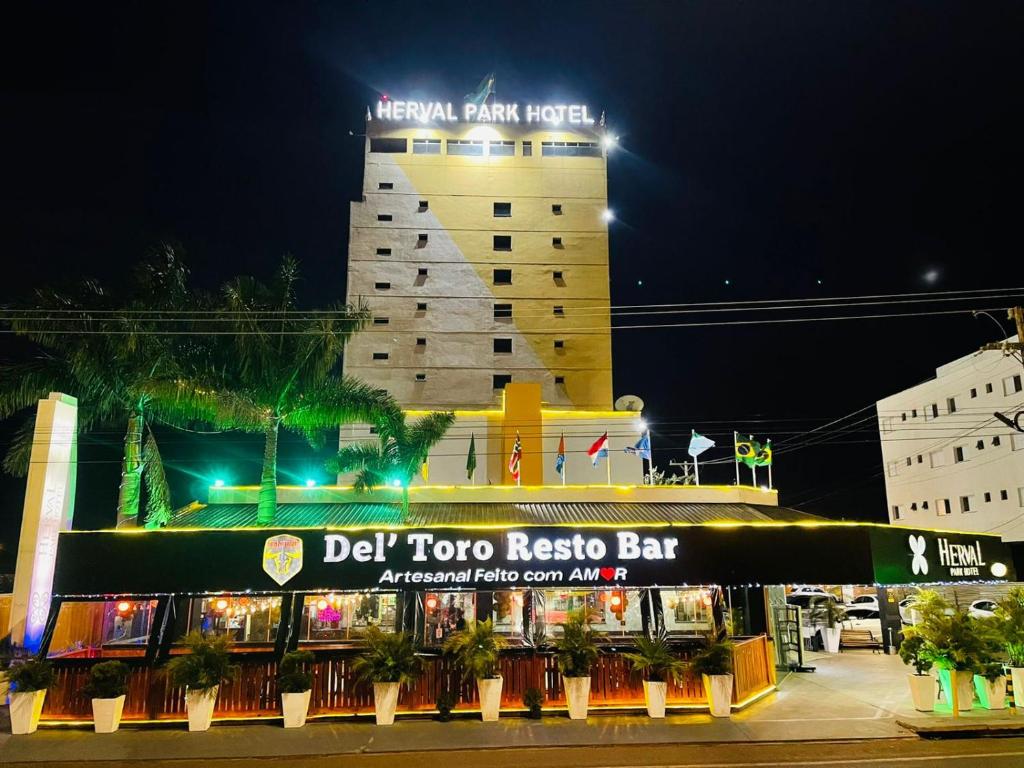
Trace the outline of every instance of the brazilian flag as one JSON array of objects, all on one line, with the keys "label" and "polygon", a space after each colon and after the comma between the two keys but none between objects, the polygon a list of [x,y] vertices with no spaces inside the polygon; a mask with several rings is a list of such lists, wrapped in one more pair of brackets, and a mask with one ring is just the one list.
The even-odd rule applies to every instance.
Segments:
[{"label": "brazilian flag", "polygon": [[757,466],[757,458],[758,454],[762,449],[759,443],[750,438],[743,440],[737,440],[735,447],[735,456],[736,460],[750,467]]},{"label": "brazilian flag", "polygon": [[758,449],[755,455],[755,466],[771,466],[773,458],[773,453],[770,440],[763,446],[758,446]]}]

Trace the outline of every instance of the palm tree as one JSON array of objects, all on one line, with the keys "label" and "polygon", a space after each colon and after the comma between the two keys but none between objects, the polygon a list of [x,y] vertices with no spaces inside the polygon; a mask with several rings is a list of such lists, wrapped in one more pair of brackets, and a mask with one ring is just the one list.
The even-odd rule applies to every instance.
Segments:
[{"label": "palm tree", "polygon": [[271,525],[276,515],[278,435],[282,428],[299,432],[316,448],[325,431],[350,422],[383,423],[400,418],[400,410],[387,392],[339,374],[345,342],[370,319],[368,309],[335,304],[329,310],[305,313],[296,309],[295,288],[300,275],[295,260],[285,256],[272,284],[264,285],[250,277],[237,277],[223,288],[225,304],[220,314],[227,333],[203,381],[183,379],[177,389],[177,404],[193,416],[220,427],[258,433],[265,436],[257,515],[259,525]]},{"label": "palm tree", "polygon": [[[0,367],[0,419],[32,407],[51,391],[64,391],[79,398],[79,432],[87,432],[99,426],[126,425],[116,519],[119,525],[133,523],[138,518],[144,474],[148,492],[146,524],[151,527],[166,523],[171,513],[170,496],[152,426],[157,416],[166,423],[179,424],[189,417],[176,411],[174,400],[164,400],[171,383],[182,380],[196,344],[186,336],[161,333],[164,312],[192,306],[194,298],[187,286],[188,272],[173,246],[163,245],[136,269],[131,287],[132,301],[121,304],[95,281],[85,281],[73,294],[47,289],[37,291],[35,305],[10,322],[15,333],[35,343],[37,351],[30,360]],[[27,472],[34,434],[34,410],[19,428],[3,462],[5,470],[18,476]]]},{"label": "palm tree", "polygon": [[420,418],[411,425],[407,425],[404,417],[381,424],[378,428],[379,438],[376,442],[363,442],[344,446],[335,457],[327,461],[327,471],[340,473],[355,472],[354,488],[360,493],[365,492],[375,486],[392,485],[397,481],[402,487],[402,512],[407,515],[409,507],[409,486],[413,478],[425,461],[430,449],[439,442],[455,420],[455,414],[450,412],[436,412]]}]

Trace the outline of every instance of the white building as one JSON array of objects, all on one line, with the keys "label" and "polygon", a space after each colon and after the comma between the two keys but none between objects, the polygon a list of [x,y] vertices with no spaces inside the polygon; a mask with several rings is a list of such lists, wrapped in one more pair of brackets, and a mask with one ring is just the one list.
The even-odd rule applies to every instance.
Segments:
[{"label": "white building", "polygon": [[1024,407],[1021,362],[997,350],[971,354],[937,368],[935,378],[879,401],[877,407],[890,521],[905,525],[995,533],[1010,541],[1024,540],[1024,435],[994,416],[998,411],[1012,420]]}]

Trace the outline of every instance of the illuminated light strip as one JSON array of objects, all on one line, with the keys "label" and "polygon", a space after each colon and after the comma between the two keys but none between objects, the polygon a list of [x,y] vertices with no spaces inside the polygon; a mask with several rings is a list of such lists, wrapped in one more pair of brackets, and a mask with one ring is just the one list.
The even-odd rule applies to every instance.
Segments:
[{"label": "illuminated light strip", "polygon": [[749,695],[748,697],[731,705],[731,709],[734,711],[738,711],[761,699],[777,690],[777,686],[773,685],[769,685],[769,686],[759,691]]},{"label": "illuminated light strip", "polygon": [[[434,490],[475,492],[520,490],[535,491],[541,490],[566,491],[577,489],[613,489],[620,491],[639,489],[651,490],[655,492],[677,492],[690,493],[706,491],[718,492],[723,491],[734,492],[738,490],[769,494],[778,494],[778,489],[766,489],[759,486],[733,485],[650,485],[624,484],[610,485],[602,483],[599,484],[569,484],[527,485],[519,486],[512,484],[490,485],[415,485],[408,488],[411,495],[421,492]],[[320,485],[313,487],[302,485],[277,485],[277,489],[312,493],[328,491],[355,491],[352,485]],[[209,486],[219,493],[227,491],[251,491],[260,489],[260,485],[240,485],[238,486]],[[397,495],[399,492],[389,485],[371,486],[370,492],[384,491]],[[243,502],[212,502],[216,503],[245,503]],[[364,503],[374,503],[371,499]]]}]

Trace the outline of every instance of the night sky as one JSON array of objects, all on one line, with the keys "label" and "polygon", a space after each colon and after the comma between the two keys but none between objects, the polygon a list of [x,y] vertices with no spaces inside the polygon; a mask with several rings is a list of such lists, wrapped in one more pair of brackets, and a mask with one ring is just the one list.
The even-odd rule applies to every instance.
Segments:
[{"label": "night sky", "polygon": [[[181,244],[198,284],[211,289],[238,272],[266,276],[286,251],[300,258],[306,276],[302,301],[310,307],[344,296],[349,202],[360,195],[362,140],[353,136],[378,93],[458,102],[490,70],[496,73],[499,98],[522,101],[583,102],[606,114],[623,147],[609,161],[613,305],[882,294],[1023,285],[1019,231],[1024,54],[1021,4],[958,2],[630,2],[405,3],[371,2],[168,4],[42,3],[6,10],[0,47],[3,265],[0,302],[21,298],[34,286],[91,275],[116,285],[125,269],[163,239]],[[615,393],[639,393],[647,402],[658,464],[682,457],[691,426],[728,445],[733,427],[782,442],[933,375],[934,367],[999,336],[992,321],[953,316],[811,324],[619,331],[614,334]],[[870,421],[823,444],[777,455],[775,477],[785,503],[834,517],[885,519],[878,436]],[[240,483],[257,481],[260,441],[234,435],[200,438],[171,432],[160,436],[178,505],[197,497],[215,474]],[[76,519],[79,528],[107,525],[114,519],[120,431],[83,438]],[[0,480],[0,572],[12,564],[24,482]],[[286,438],[281,454],[282,483],[304,479],[320,461],[298,438]],[[702,481],[732,481],[732,464],[702,472]],[[8,359],[25,351],[5,338],[0,351]]]}]

